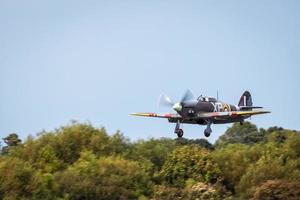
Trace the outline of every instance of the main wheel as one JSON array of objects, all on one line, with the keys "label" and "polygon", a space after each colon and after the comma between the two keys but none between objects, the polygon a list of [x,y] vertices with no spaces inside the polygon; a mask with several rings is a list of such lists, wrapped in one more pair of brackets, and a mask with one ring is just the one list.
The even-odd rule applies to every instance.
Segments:
[{"label": "main wheel", "polygon": [[180,139],[182,137],[184,133],[182,129],[179,129],[177,133],[177,135]]},{"label": "main wheel", "polygon": [[204,131],[204,135],[207,137],[209,137],[211,132],[209,130],[205,129]]}]

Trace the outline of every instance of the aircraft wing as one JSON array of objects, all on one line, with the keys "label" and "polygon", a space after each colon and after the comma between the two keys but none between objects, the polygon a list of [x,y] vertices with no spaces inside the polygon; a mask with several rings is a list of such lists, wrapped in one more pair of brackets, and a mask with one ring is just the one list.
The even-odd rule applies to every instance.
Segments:
[{"label": "aircraft wing", "polygon": [[195,116],[191,118],[184,118],[178,114],[173,113],[161,114],[151,113],[147,112],[139,113],[133,113],[130,115],[136,116],[149,117],[162,118],[166,118],[171,122],[176,122],[177,120],[184,121],[185,121],[186,124],[188,119],[191,122],[195,122],[199,119],[204,119],[211,120],[209,119],[218,120],[223,120],[232,119],[240,117],[249,117],[253,115],[263,114],[268,113],[270,113],[270,111],[230,111],[228,112],[205,112],[199,113]]},{"label": "aircraft wing", "polygon": [[199,118],[217,118],[215,119],[222,118],[226,118],[224,119],[239,117],[239,116],[244,117],[248,117],[254,115],[270,113],[270,111],[230,111],[228,112],[206,112],[200,113],[196,116]]},{"label": "aircraft wing", "polygon": [[182,117],[178,114],[170,114],[172,113],[163,114],[149,113],[146,112],[142,113],[133,113],[130,115],[136,116],[151,117],[161,118],[174,119],[182,119]]}]

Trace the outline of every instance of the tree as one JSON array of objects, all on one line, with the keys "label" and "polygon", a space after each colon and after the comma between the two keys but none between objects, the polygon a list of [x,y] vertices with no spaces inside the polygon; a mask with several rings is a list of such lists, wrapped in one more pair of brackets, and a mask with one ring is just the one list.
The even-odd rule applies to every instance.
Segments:
[{"label": "tree", "polygon": [[[300,161],[300,133],[298,132],[293,132],[287,131],[288,136],[287,137],[283,145],[282,146],[283,150],[284,148],[286,153],[289,157],[290,158],[295,159],[299,159]],[[300,166],[299,164],[299,168],[300,170]]]},{"label": "tree", "polygon": [[12,133],[7,136],[8,137],[3,138],[4,141],[7,146],[2,148],[2,153],[8,153],[9,149],[10,149],[17,146],[21,144],[22,141],[21,141],[16,133]]},{"label": "tree", "polygon": [[200,182],[194,184],[190,187],[186,187],[184,191],[184,199],[187,200],[195,200],[193,199],[202,200],[227,200],[231,199],[231,197],[229,193],[224,195],[216,188],[211,185]]},{"label": "tree", "polygon": [[131,156],[130,157],[135,160],[142,162],[147,162],[147,161],[151,162],[152,166],[152,168],[151,172],[153,173],[160,170],[162,166],[165,162],[169,154],[174,150],[176,146],[174,140],[165,138],[157,139],[153,139],[153,138],[146,141],[145,140],[141,140],[137,142],[133,145],[134,151],[133,151]]},{"label": "tree", "polygon": [[242,198],[250,198],[254,194],[256,186],[261,184],[268,180],[278,179],[296,181],[300,181],[299,158],[291,158],[286,155],[288,155],[285,148],[283,148],[280,146],[278,147],[276,143],[268,143],[263,146],[261,156],[257,162],[253,162],[247,169],[245,174],[241,177],[240,181],[237,185],[237,191]]},{"label": "tree", "polygon": [[12,133],[7,136],[8,137],[3,138],[4,142],[8,145],[7,146],[11,147],[9,146],[16,146],[20,144],[21,142],[21,140],[19,139],[17,134],[16,133]]},{"label": "tree", "polygon": [[109,154],[114,155],[122,155],[127,156],[130,152],[131,154],[131,145],[129,139],[124,136],[120,131],[117,131],[116,133],[109,137],[109,142],[108,140],[109,146],[108,145],[109,153]]},{"label": "tree", "polygon": [[250,147],[246,145],[242,144],[230,144],[222,148],[220,148],[211,153],[213,159],[217,163],[221,170],[222,175],[224,178],[224,183],[227,188],[228,189],[233,192],[234,192],[235,186],[239,183],[240,179],[242,176],[246,171],[250,164],[254,161],[256,161],[255,158],[253,160],[253,151],[250,151]]},{"label": "tree", "polygon": [[183,187],[188,179],[192,179],[198,182],[211,183],[213,184],[218,182],[222,179],[220,170],[216,163],[213,160],[209,154],[209,151],[198,146],[194,145],[184,146],[176,148],[169,156],[164,164],[160,173],[163,182],[167,184],[172,185],[179,187]]},{"label": "tree", "polygon": [[235,124],[218,140],[217,148],[214,149],[208,141],[203,139],[168,139],[168,138],[141,140],[133,143],[118,131],[114,134],[108,135],[104,128],[95,128],[91,124],[75,122],[50,132],[44,131],[34,138],[30,136],[22,143],[16,134],[11,134],[4,139],[9,149],[9,154],[0,156],[0,199],[44,199],[48,200],[57,199],[145,199],[149,198],[182,200],[197,199],[231,199],[231,192],[235,198],[246,199],[256,199],[280,198],[284,200],[287,196],[292,199],[299,196],[300,168],[300,136],[299,132],[276,127],[257,130],[255,125],[248,123],[243,125]]},{"label": "tree", "polygon": [[188,183],[186,187],[184,188],[180,188],[168,185],[168,186],[164,185],[160,185],[156,186],[155,187],[152,200],[161,200],[159,199],[168,200],[196,200],[194,199],[201,200],[230,200],[232,199],[230,193],[227,193],[219,188],[212,185],[199,182],[194,183],[191,179],[192,184]]},{"label": "tree", "polygon": [[152,186],[148,175],[140,166],[136,161],[130,161],[120,157],[113,157],[115,156],[97,158],[91,151],[86,151],[81,154],[79,160],[72,164],[68,169],[61,173],[55,175],[56,179],[60,186],[61,194],[66,197],[67,196],[73,199],[126,199],[135,199],[141,196],[150,194]]},{"label": "tree", "polygon": [[80,153],[85,150],[89,150],[93,151],[97,155],[107,155],[112,154],[111,148],[109,142],[109,137],[106,132],[104,128],[94,128],[91,124],[87,123],[81,123],[73,122],[72,124],[60,127],[60,128],[53,131],[48,132],[44,131],[38,134],[37,138],[28,137],[21,150],[17,152],[19,157],[28,159],[34,164],[41,156],[41,152],[44,152],[44,157],[46,150],[54,158],[58,160],[62,168],[66,167],[76,161],[80,157]]},{"label": "tree", "polygon": [[53,174],[49,173],[43,173],[37,172],[35,175],[35,180],[37,181],[38,185],[34,192],[32,197],[28,198],[30,199],[39,200],[41,199],[46,200],[61,200],[61,198],[59,196],[58,190],[58,186],[54,179],[54,178]]},{"label": "tree", "polygon": [[41,170],[44,173],[52,173],[57,171],[61,166],[60,160],[56,157],[54,149],[51,146],[47,145],[46,145],[39,150],[36,160],[33,164],[36,168]]},{"label": "tree", "polygon": [[151,199],[154,200],[184,200],[184,190],[181,188],[163,185],[156,185],[154,188],[154,190],[153,195]]},{"label": "tree", "polygon": [[298,200],[300,196],[300,182],[295,181],[275,180],[268,180],[257,187],[255,191],[254,196],[251,200],[272,200],[276,199],[285,200]]},{"label": "tree", "polygon": [[213,150],[214,148],[212,144],[210,143],[205,139],[194,139],[180,138],[176,138],[175,140],[177,145],[191,145],[193,144],[198,145],[203,148],[210,150]]},{"label": "tree", "polygon": [[265,136],[264,132],[262,132],[258,131],[256,125],[252,124],[249,122],[244,122],[241,126],[240,123],[234,123],[233,126],[227,129],[224,135],[223,135],[216,141],[215,146],[219,148],[228,144],[239,143],[250,145],[265,141]]},{"label": "tree", "polygon": [[28,198],[32,197],[35,192],[40,184],[40,179],[36,176],[36,172],[28,162],[25,162],[17,158],[5,158],[0,164],[0,189],[3,199],[15,199]]},{"label": "tree", "polygon": [[[90,124],[73,123],[72,125],[64,126],[59,129],[55,131],[55,141],[53,141],[52,146],[56,151],[56,154],[59,159],[64,161],[65,164],[71,164],[76,161],[79,157],[81,151],[89,149],[98,149],[97,154],[102,154],[106,155],[109,153],[108,146],[108,142],[109,138],[106,133],[105,129],[99,129],[95,128]],[[95,140],[100,142],[95,144]],[[98,138],[100,139],[95,139],[95,137]]]}]

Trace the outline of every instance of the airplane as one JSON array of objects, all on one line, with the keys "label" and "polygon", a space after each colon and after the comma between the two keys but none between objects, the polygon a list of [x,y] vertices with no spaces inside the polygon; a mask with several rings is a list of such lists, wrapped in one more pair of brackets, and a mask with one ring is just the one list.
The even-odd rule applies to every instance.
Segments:
[{"label": "airplane", "polygon": [[204,136],[209,137],[212,132],[211,125],[214,124],[221,124],[239,122],[242,126],[244,120],[254,115],[270,113],[270,111],[258,110],[258,109],[264,108],[259,106],[253,106],[252,99],[251,95],[249,91],[245,91],[240,98],[238,105],[232,105],[218,100],[218,99],[212,97],[202,96],[202,95],[195,99],[192,93],[188,89],[180,101],[181,102],[173,103],[169,97],[165,95],[161,95],[159,99],[159,104],[173,108],[177,113],[160,114],[143,112],[144,113],[133,113],[130,115],[136,116],[151,117],[162,118],[166,118],[171,123],[176,123],[174,134],[175,132],[180,139],[183,136],[184,132],[180,127],[180,124],[186,123],[187,124],[191,124],[206,125],[206,129],[204,131]]}]

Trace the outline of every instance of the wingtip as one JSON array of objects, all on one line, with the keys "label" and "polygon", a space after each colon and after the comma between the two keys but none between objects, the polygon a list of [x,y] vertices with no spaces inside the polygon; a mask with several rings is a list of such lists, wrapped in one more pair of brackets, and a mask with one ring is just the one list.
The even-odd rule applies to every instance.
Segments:
[{"label": "wingtip", "polygon": [[263,111],[264,115],[265,114],[271,113],[271,111]]},{"label": "wingtip", "polygon": [[129,115],[134,116],[149,116],[149,113],[132,113]]}]

